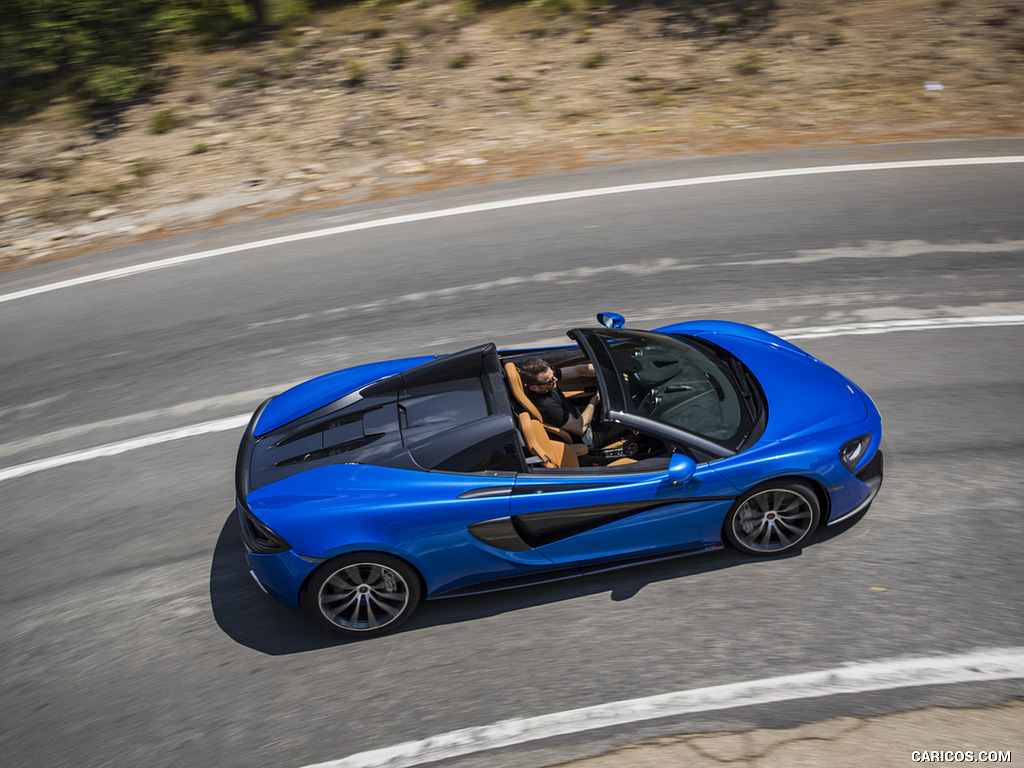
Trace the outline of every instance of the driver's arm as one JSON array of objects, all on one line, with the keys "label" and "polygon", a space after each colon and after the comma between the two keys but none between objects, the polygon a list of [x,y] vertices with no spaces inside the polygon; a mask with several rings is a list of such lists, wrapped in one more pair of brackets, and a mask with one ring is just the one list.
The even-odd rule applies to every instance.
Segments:
[{"label": "driver's arm", "polygon": [[560,379],[565,380],[570,380],[580,378],[595,378],[596,374],[593,366],[590,362],[561,368],[561,374]]},{"label": "driver's arm", "polygon": [[573,434],[582,436],[596,415],[596,408],[600,398],[600,394],[595,394],[581,413],[579,417],[571,417],[560,427],[564,430]]}]

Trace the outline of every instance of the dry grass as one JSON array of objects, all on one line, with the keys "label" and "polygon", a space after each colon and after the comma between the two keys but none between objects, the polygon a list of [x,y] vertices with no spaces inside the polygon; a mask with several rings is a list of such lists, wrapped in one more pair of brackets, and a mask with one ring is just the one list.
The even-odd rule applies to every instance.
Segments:
[{"label": "dry grass", "polygon": [[[183,51],[166,59],[167,88],[152,101],[130,108],[117,125],[89,126],[68,102],[0,135],[0,262],[12,266],[97,245],[69,237],[41,248],[24,242],[81,223],[90,210],[116,204],[123,215],[172,230],[182,223],[199,227],[232,210],[242,217],[579,167],[586,164],[789,147],[851,144],[905,139],[1020,135],[1024,126],[1024,12],[1014,0],[780,0],[771,13],[755,0],[739,9],[732,3],[663,3],[618,10],[607,4],[575,2],[566,13],[553,2],[481,13],[468,4],[416,2],[391,6],[368,3],[317,16],[307,24],[245,50]],[[925,91],[924,82],[942,82],[942,91]],[[151,172],[132,174],[142,160]]]}]

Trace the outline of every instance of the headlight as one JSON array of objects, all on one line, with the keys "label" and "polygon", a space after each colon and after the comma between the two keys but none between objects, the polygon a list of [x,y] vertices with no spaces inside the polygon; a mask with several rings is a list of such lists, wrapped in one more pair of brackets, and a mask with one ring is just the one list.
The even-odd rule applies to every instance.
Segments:
[{"label": "headlight", "polygon": [[238,518],[243,540],[249,551],[259,554],[275,554],[292,549],[289,544],[239,504]]},{"label": "headlight", "polygon": [[858,463],[865,455],[870,444],[871,438],[871,434],[865,434],[846,442],[840,449],[839,456],[844,466],[852,473]]}]

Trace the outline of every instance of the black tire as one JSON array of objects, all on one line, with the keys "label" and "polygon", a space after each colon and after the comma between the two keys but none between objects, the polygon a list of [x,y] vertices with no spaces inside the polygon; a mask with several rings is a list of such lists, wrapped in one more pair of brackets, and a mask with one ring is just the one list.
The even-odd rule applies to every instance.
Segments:
[{"label": "black tire", "polygon": [[345,636],[362,638],[379,635],[396,629],[410,617],[419,603],[422,591],[419,576],[413,568],[401,559],[383,553],[366,552],[343,555],[332,560],[320,567],[308,584],[303,605],[306,612],[332,631]]},{"label": "black tire", "polygon": [[805,483],[789,480],[781,480],[763,484],[749,491],[739,498],[727,515],[723,527],[725,536],[731,544],[743,553],[755,555],[776,555],[792,551],[806,542],[818,526],[820,518],[820,504],[817,495],[811,487]]}]

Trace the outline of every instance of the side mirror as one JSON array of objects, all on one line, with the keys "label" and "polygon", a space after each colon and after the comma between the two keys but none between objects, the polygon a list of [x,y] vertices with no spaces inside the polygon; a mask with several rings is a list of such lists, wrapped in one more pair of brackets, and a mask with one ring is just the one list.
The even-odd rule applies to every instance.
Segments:
[{"label": "side mirror", "polygon": [[623,328],[626,319],[620,314],[609,312],[603,312],[598,314],[597,315],[597,320],[604,326],[611,329],[614,328]]},{"label": "side mirror", "polygon": [[668,472],[668,476],[671,484],[676,485],[684,483],[694,476],[696,469],[696,462],[690,457],[680,453],[673,453],[671,457]]}]

